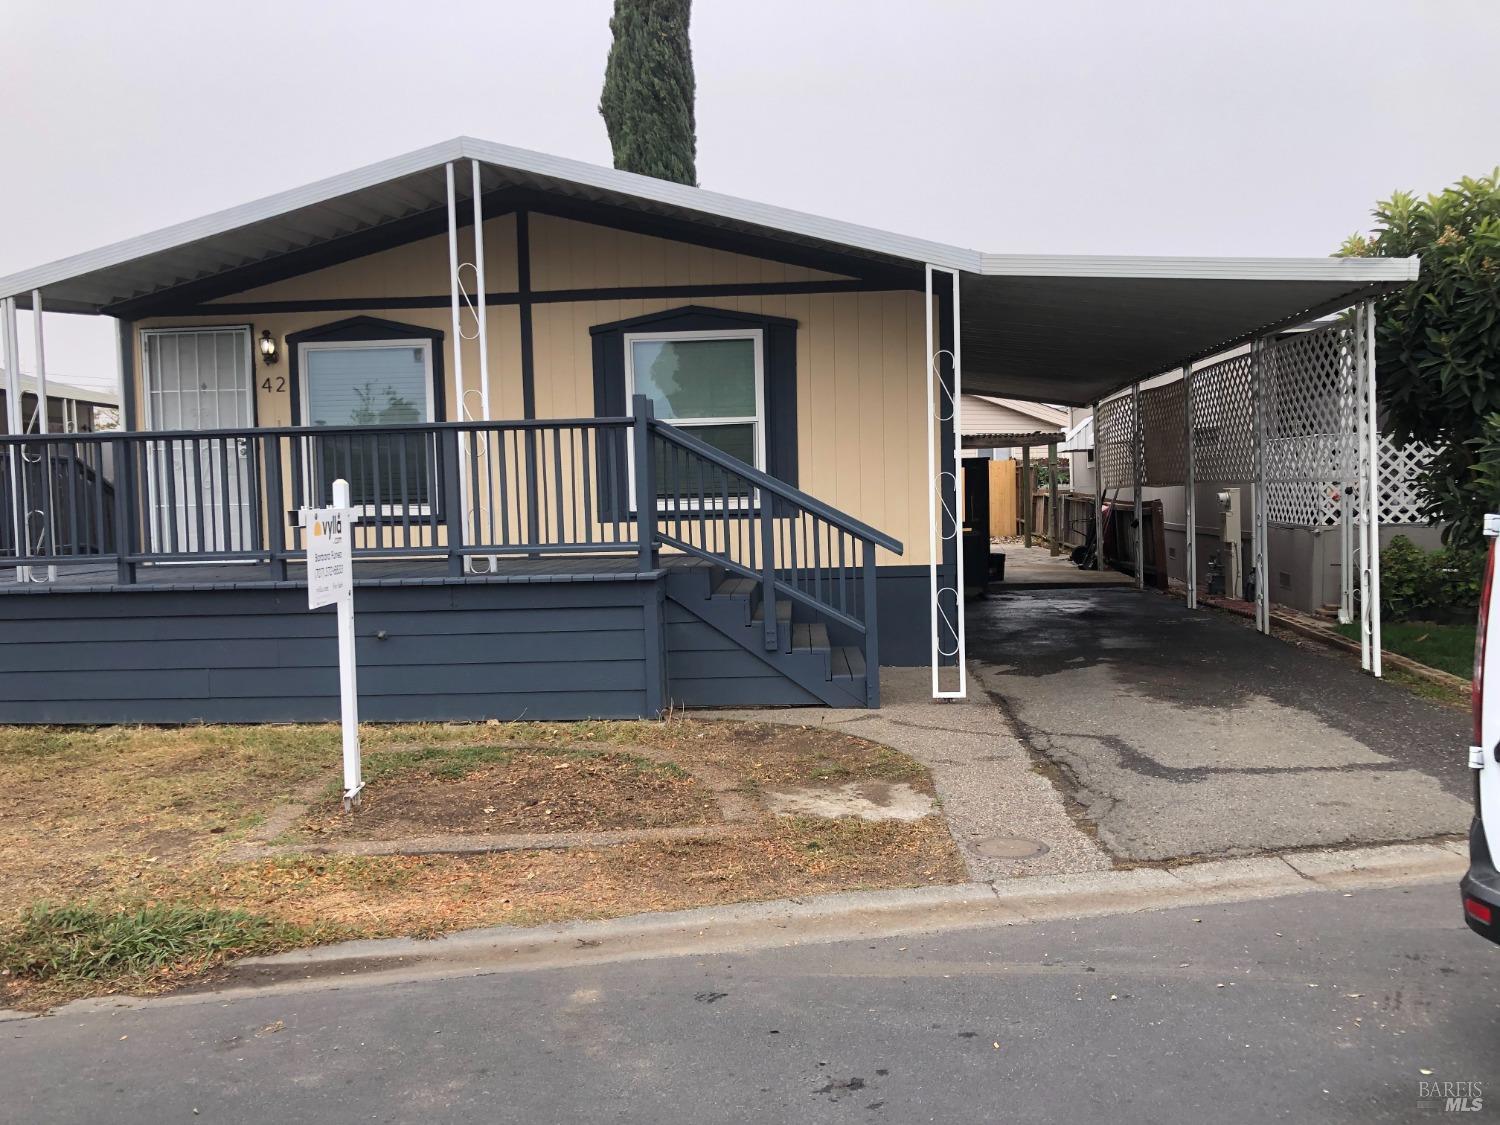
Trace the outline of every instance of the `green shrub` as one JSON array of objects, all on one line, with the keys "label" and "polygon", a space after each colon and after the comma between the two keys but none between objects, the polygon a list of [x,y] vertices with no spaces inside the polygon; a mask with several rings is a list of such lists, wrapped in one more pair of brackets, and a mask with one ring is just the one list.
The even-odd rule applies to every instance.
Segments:
[{"label": "green shrub", "polygon": [[1484,557],[1482,551],[1461,547],[1451,547],[1429,552],[1420,548],[1404,535],[1396,535],[1381,553],[1381,615],[1386,620],[1441,619],[1467,614],[1478,605]]}]

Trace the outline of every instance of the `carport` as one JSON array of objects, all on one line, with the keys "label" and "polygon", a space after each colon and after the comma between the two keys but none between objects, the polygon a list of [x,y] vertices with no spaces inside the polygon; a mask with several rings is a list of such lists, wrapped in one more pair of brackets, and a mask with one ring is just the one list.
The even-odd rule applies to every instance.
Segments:
[{"label": "carport", "polygon": [[[1273,513],[1313,510],[1346,526],[1343,614],[1359,614],[1365,670],[1380,676],[1377,523],[1381,494],[1373,311],[1377,297],[1416,278],[1420,264],[1411,259],[1112,258],[981,254],[977,271],[928,266],[929,443],[934,469],[931,501],[932,687],[936,699],[965,695],[968,651],[958,477],[961,394],[971,392],[1095,409],[1097,518],[1105,488],[1130,487],[1139,511],[1142,487],[1174,484],[1185,489],[1191,530],[1197,482],[1243,484],[1252,494],[1252,552],[1257,630],[1269,633],[1267,528]],[[1196,543],[1189,546],[1188,608],[1196,610],[1198,584]]]}]

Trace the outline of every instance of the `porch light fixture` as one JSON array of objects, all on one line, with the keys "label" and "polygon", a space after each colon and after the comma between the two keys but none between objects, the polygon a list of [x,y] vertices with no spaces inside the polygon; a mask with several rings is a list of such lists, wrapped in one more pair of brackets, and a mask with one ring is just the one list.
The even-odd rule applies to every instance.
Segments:
[{"label": "porch light fixture", "polygon": [[268,330],[263,330],[259,342],[259,349],[264,363],[268,366],[276,364],[278,360],[278,350],[276,341]]}]

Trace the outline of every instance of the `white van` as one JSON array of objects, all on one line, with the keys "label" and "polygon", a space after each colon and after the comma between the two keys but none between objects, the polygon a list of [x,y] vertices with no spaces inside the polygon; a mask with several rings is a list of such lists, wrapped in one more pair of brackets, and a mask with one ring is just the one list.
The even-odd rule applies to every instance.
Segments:
[{"label": "white van", "polygon": [[[1475,815],[1470,828],[1470,867],[1460,883],[1466,921],[1472,929],[1493,941],[1500,942],[1500,875],[1493,857],[1500,855],[1500,731],[1500,600],[1494,592],[1500,572],[1496,565],[1497,539],[1500,535],[1500,515],[1486,515],[1484,531],[1489,543],[1480,600],[1472,690],[1474,737],[1469,763],[1475,775]],[[1492,659],[1498,663],[1494,677],[1487,674],[1487,664]],[[1493,677],[1496,689],[1486,694],[1485,683]]]}]

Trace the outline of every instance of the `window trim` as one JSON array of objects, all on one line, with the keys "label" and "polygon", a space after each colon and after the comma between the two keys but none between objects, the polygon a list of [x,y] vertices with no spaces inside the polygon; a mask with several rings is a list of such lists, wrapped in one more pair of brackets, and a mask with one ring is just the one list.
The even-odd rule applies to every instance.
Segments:
[{"label": "window trim", "polygon": [[[297,362],[301,377],[298,382],[298,403],[303,427],[315,430],[319,427],[311,420],[310,399],[311,372],[307,360],[309,352],[316,351],[362,349],[414,348],[422,350],[424,359],[425,423],[433,423],[435,419],[434,340],[430,337],[413,337],[408,339],[396,338],[353,340],[324,339],[302,340],[296,343]],[[383,518],[403,511],[414,516],[426,516],[432,514],[432,506],[430,502],[401,506],[381,503],[378,514]],[[305,495],[314,493],[313,458],[307,456],[304,460]],[[374,516],[378,512],[375,504],[355,504],[353,510],[362,516]],[[429,490],[435,485],[439,478],[435,443]]]},{"label": "window trim", "polygon": [[[749,340],[753,343],[754,365],[754,395],[757,414],[753,416],[720,416],[685,419],[659,419],[662,423],[686,430],[719,425],[751,425],[754,437],[754,469],[765,472],[767,417],[765,394],[764,331],[760,328],[724,328],[699,330],[626,332],[622,334],[626,402],[630,404],[635,393],[635,381],[633,345],[637,342],[669,342],[699,340]],[[627,459],[629,495],[635,496],[634,455]],[[659,497],[657,501],[658,511],[674,511],[676,506]],[[693,500],[682,510],[698,510],[699,504]],[[706,506],[714,509],[723,508],[722,499]],[[732,505],[737,511],[743,504]]]}]

